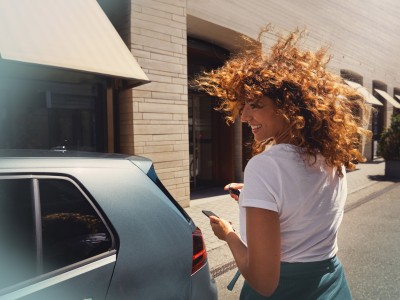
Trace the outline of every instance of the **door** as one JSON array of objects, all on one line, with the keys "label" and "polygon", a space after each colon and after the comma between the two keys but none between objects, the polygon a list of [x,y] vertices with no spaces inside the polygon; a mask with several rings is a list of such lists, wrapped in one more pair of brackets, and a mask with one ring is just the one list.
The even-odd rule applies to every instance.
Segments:
[{"label": "door", "polygon": [[190,180],[192,189],[206,188],[210,187],[223,185],[232,181],[234,176],[233,153],[233,126],[228,126],[225,121],[223,114],[214,110],[217,100],[213,97],[203,94],[195,94],[193,93],[189,95],[189,146],[190,168]]}]

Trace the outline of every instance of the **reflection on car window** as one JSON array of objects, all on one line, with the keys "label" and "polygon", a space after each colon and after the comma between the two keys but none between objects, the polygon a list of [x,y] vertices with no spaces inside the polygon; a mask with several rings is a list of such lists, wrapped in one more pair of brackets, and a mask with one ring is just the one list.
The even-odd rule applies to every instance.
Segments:
[{"label": "reflection on car window", "polygon": [[75,185],[66,180],[61,180],[47,179],[39,181],[42,218],[43,240],[43,266],[44,272],[51,271],[78,262],[109,250],[112,244],[109,232],[96,212],[85,197]]},{"label": "reflection on car window", "polygon": [[7,269],[7,272],[0,272],[0,289],[28,279],[36,275],[36,251],[33,212],[33,202],[31,190],[31,180],[25,179],[18,180],[0,180],[0,267],[3,271]]},{"label": "reflection on car window", "polygon": [[[112,246],[111,236],[103,221],[80,189],[71,182],[63,179],[16,179],[0,179],[0,290],[43,274],[78,262],[110,250]],[[38,181],[39,185],[38,195],[40,200],[41,214],[36,213],[36,217],[41,218],[41,225],[42,235],[35,233],[41,226],[35,226],[35,212],[39,210],[35,208],[34,189],[34,181]]]}]

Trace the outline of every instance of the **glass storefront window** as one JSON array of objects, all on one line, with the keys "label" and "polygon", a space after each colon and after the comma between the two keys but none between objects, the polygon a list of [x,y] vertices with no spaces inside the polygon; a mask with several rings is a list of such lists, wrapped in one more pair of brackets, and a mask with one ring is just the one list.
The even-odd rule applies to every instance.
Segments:
[{"label": "glass storefront window", "polygon": [[7,149],[62,149],[88,151],[105,151],[105,88],[98,84],[79,84],[57,83],[29,80],[2,80],[0,84],[0,148]]}]

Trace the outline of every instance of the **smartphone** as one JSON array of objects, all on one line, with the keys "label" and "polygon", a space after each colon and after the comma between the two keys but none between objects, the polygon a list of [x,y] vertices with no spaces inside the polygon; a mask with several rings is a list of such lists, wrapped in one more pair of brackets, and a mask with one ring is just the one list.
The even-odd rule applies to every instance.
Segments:
[{"label": "smartphone", "polygon": [[238,196],[239,198],[240,194],[240,190],[231,188],[228,189],[229,193],[231,193]]},{"label": "smartphone", "polygon": [[207,210],[202,210],[202,211],[207,217],[214,216],[219,218],[216,214],[211,211]]}]

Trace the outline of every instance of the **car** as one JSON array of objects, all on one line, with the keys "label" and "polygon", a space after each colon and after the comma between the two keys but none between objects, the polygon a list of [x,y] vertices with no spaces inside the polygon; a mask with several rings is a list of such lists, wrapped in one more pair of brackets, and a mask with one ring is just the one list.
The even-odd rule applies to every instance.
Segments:
[{"label": "car", "polygon": [[45,150],[5,150],[0,151],[0,299],[202,299],[217,299],[217,290],[215,282],[210,273],[205,245],[201,231],[189,216],[164,187],[157,175],[151,160],[142,157],[119,154]]}]

